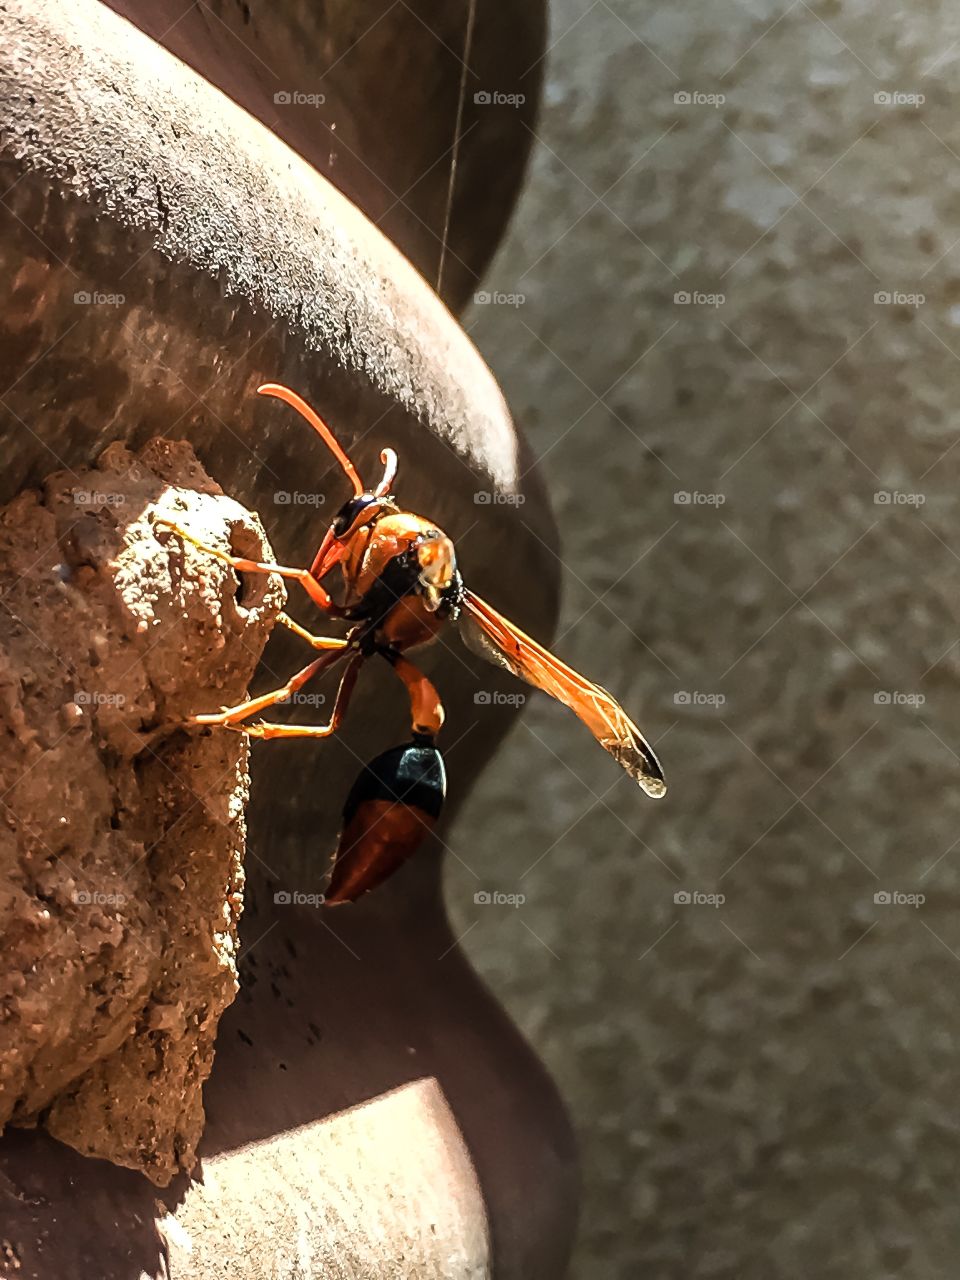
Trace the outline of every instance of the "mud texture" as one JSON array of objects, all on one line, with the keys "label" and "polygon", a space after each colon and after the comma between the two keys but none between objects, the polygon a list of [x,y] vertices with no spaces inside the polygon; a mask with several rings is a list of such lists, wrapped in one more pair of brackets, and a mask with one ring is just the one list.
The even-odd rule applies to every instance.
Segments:
[{"label": "mud texture", "polygon": [[0,514],[0,1105],[0,1124],[41,1125],[79,1151],[140,1170],[161,1186],[192,1165],[204,1120],[200,1089],[211,1069],[218,1020],[236,992],[237,923],[242,905],[248,746],[241,734],[185,732],[179,727],[187,713],[242,697],[284,597],[281,579],[271,575],[238,582],[230,566],[190,548],[154,522],[157,515],[179,521],[218,546],[270,556],[259,521],[211,482],[188,445],[155,439],[136,455],[117,443],[104,450],[97,467],[57,472],[39,490],[21,492]]}]

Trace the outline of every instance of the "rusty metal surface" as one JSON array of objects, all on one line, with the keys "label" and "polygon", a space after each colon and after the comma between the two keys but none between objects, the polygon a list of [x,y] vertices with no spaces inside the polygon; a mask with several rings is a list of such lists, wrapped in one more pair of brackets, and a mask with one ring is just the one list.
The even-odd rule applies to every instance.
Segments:
[{"label": "rusty metal surface", "polygon": [[[436,282],[469,0],[379,0],[319,2],[315,0],[215,0],[184,6],[183,0],[111,0],[114,8],[259,119],[348,197],[398,245],[431,283]],[[546,0],[525,0],[521,3],[477,4],[475,29],[468,60],[455,201],[444,273],[443,297],[456,309],[465,303],[497,245],[523,177],[539,95],[546,22]]]},{"label": "rusty metal surface", "polygon": [[[307,561],[343,488],[318,442],[281,406],[256,400],[252,389],[267,377],[295,385],[333,424],[363,470],[388,442],[401,453],[400,490],[411,507],[429,512],[457,541],[469,581],[537,634],[549,634],[556,607],[557,568],[540,543],[555,537],[545,498],[528,465],[496,383],[458,325],[411,265],[343,196],[248,114],[104,6],[13,3],[3,13],[0,97],[5,128],[0,156],[0,381],[5,457],[0,500],[59,468],[77,468],[114,440],[137,447],[153,435],[187,439],[224,490],[260,513],[280,559]],[[230,1165],[233,1154],[291,1128],[310,1128],[332,1112],[364,1104],[363,1149],[373,1152],[385,1135],[377,1099],[419,1078],[437,1079],[465,1142],[477,1182],[450,1187],[472,1241],[500,1276],[556,1280],[568,1249],[575,1181],[569,1133],[558,1100],[542,1070],[462,959],[440,904],[438,846],[330,930],[274,911],[275,887],[320,888],[341,800],[362,760],[406,731],[402,698],[385,673],[360,689],[349,731],[320,755],[272,743],[254,760],[248,903],[241,930],[251,954],[243,1000],[228,1011],[209,1088],[205,1161],[216,1162],[218,1183],[243,1203],[252,1172]],[[49,1140],[24,1134],[0,1149],[11,1192],[5,1203],[31,1249],[23,1274],[153,1275],[169,1246],[134,1175],[66,1160]],[[511,720],[509,706],[475,715],[473,661],[451,641],[424,663],[444,694],[450,717],[451,811]],[[264,1258],[296,1234],[299,1201],[280,1170],[283,1211],[273,1223],[250,1217],[217,1262],[224,1275],[263,1274]],[[362,1182],[375,1197],[374,1168],[352,1147],[325,1176]],[[296,1146],[284,1157],[291,1176],[316,1183],[316,1151]],[[263,681],[290,669],[300,651],[271,640]],[[397,1251],[410,1244],[411,1210],[400,1202],[389,1222]],[[69,1181],[83,1177],[88,1211],[65,1218]],[[355,1215],[350,1228],[360,1275],[369,1225]],[[127,1239],[112,1239],[100,1224],[136,1220]],[[493,492],[524,497],[524,513],[489,500]],[[195,1211],[199,1231],[217,1219],[215,1202]],[[175,1214],[186,1190],[177,1187],[165,1204]],[[323,1024],[323,1049],[308,1027]]]},{"label": "rusty metal surface", "polygon": [[[527,478],[523,523],[512,508],[475,501],[478,495],[517,487],[519,446],[501,393],[472,345],[411,267],[348,202],[246,115],[108,11],[95,6],[21,10],[14,28],[17,53],[7,64],[2,255],[5,284],[0,379],[8,434],[0,498],[60,465],[74,466],[116,438],[138,445],[157,433],[189,439],[225,489],[261,513],[280,558],[304,562],[341,487],[319,443],[282,407],[256,399],[253,388],[267,376],[296,385],[335,426],[361,467],[371,469],[388,441],[400,451],[402,493],[413,509],[428,510],[460,543],[470,579],[541,632],[550,626],[557,569],[526,524],[550,541],[552,525],[535,478]],[[462,672],[459,655],[447,665]]]}]

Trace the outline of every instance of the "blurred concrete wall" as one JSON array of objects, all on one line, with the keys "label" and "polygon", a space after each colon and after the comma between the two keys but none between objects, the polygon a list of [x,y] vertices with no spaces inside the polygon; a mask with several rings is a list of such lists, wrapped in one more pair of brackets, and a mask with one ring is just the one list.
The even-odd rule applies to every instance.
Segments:
[{"label": "blurred concrete wall", "polygon": [[[960,9],[835,0],[727,0],[677,7],[640,0],[556,0],[538,144],[527,193],[484,289],[507,297],[475,305],[467,324],[499,376],[545,470],[563,529],[567,593],[557,651],[620,694],[661,748],[672,790],[664,803],[648,802],[567,714],[536,697],[452,835],[469,866],[452,861],[448,890],[471,953],[549,1063],[573,1110],[583,1149],[585,1195],[576,1280],[946,1277],[960,1272],[960,1223],[953,1204],[960,1140],[958,678],[960,397]],[[521,907],[475,904],[478,889],[526,895]]]}]

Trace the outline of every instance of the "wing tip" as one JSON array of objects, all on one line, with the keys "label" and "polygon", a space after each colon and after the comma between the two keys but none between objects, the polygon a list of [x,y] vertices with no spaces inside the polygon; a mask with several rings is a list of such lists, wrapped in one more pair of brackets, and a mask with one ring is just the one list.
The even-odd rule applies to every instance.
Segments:
[{"label": "wing tip", "polygon": [[656,777],[648,775],[641,775],[637,779],[640,786],[647,796],[654,799],[658,799],[663,798],[666,794],[668,789],[665,781],[662,777]]},{"label": "wing tip", "polygon": [[649,798],[660,799],[667,794],[667,785],[658,759],[648,747],[644,750],[639,749],[636,743],[629,744],[629,749],[624,743],[610,744],[604,743],[620,764],[638,784]]}]

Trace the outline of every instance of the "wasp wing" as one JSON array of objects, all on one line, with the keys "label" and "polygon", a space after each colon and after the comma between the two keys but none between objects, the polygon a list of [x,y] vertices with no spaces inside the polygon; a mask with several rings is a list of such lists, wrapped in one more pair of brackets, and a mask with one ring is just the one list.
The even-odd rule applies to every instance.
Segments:
[{"label": "wasp wing", "polygon": [[460,618],[461,633],[467,646],[532,685],[546,692],[571,709],[649,796],[659,798],[665,794],[666,787],[660,762],[638,728],[610,693],[581,676],[520,630],[479,597],[464,589]]}]

